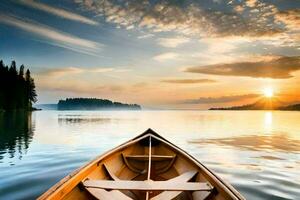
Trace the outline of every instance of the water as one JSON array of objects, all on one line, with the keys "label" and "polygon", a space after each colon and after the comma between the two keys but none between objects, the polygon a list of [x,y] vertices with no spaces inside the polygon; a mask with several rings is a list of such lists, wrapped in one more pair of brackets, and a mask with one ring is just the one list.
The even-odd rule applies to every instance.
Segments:
[{"label": "water", "polygon": [[272,199],[300,199],[300,112],[291,112],[241,111],[93,111],[39,111],[29,115],[22,113],[9,113],[0,115],[0,199],[34,199],[66,175],[87,162],[96,156],[133,137],[150,127],[197,158],[202,162],[235,187],[249,200]]}]

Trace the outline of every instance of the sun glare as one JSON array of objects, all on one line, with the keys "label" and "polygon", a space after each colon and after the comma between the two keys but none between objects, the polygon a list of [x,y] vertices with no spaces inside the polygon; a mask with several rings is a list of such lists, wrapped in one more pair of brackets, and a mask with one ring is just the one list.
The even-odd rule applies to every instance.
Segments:
[{"label": "sun glare", "polygon": [[273,97],[274,93],[273,89],[271,88],[265,88],[264,91],[264,96],[269,98]]}]

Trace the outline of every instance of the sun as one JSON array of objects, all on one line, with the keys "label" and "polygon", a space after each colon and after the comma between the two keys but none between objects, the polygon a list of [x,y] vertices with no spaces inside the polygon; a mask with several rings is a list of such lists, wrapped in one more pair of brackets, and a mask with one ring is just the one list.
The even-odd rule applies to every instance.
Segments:
[{"label": "sun", "polygon": [[265,88],[264,91],[264,96],[270,98],[274,96],[274,92],[272,88]]}]

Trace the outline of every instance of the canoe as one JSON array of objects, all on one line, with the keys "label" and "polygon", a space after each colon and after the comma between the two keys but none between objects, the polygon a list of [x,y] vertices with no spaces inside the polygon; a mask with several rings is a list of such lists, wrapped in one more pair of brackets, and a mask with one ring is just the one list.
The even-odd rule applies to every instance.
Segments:
[{"label": "canoe", "polygon": [[200,200],[243,200],[245,199],[239,192],[186,152],[174,145],[152,130],[149,129],[140,135],[102,155],[76,171],[64,178],[38,198],[40,200],[67,200],[74,199],[79,200],[94,199],[109,200],[113,199],[120,200],[136,200],[140,199],[147,200],[163,200],[180,199],[185,200],[189,199]]}]

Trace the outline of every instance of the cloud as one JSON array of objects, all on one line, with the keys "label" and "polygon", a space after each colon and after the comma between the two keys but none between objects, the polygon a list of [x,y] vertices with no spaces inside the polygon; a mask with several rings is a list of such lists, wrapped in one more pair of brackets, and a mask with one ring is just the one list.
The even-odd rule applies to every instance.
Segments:
[{"label": "cloud", "polygon": [[179,56],[179,54],[172,52],[166,52],[168,53],[164,53],[154,56],[153,59],[160,62],[164,62],[165,61],[177,59]]},{"label": "cloud", "polygon": [[[278,12],[275,16],[275,19],[280,22],[284,23],[289,29],[294,30],[300,30],[300,9],[289,9],[291,10],[286,10]],[[298,34],[300,34],[299,32]]]},{"label": "cloud", "polygon": [[201,97],[197,99],[193,99],[185,100],[179,103],[188,104],[203,104],[220,103],[225,103],[239,101],[253,98],[257,98],[261,96],[262,95],[256,94],[247,94],[243,95],[233,95],[229,96],[213,97]]},{"label": "cloud", "polygon": [[190,41],[190,39],[186,37],[182,37],[176,36],[178,37],[161,38],[158,39],[158,44],[162,46],[167,47],[174,48],[182,44],[184,44]]},{"label": "cloud", "polygon": [[[275,22],[271,15],[273,15],[275,10],[273,5],[252,0],[249,0],[245,3],[249,6],[246,13],[239,9],[243,14],[236,12],[232,7],[240,5],[235,1],[225,9],[221,5],[212,9],[208,9],[195,0],[189,1],[191,3],[178,3],[178,1],[151,1],[147,0],[137,1],[130,1],[104,0],[100,1],[92,0],[76,0],[76,2],[98,15],[104,16],[104,19],[108,22],[124,28],[132,27],[149,29],[154,32],[173,31],[186,35],[191,35],[199,37],[221,37],[232,36],[255,37],[262,37],[275,35],[284,32],[284,29]],[[259,14],[250,14],[259,10]]]},{"label": "cloud", "polygon": [[234,7],[234,10],[238,13],[242,13],[245,9],[243,6],[239,5],[238,5]]},{"label": "cloud", "polygon": [[53,7],[43,3],[36,2],[32,0],[22,0],[17,2],[27,6],[40,10],[44,11],[62,18],[68,19],[70,20],[79,22],[91,25],[98,25],[98,22],[95,21],[88,18],[75,13],[71,12],[61,9]]},{"label": "cloud", "polygon": [[139,38],[137,39],[143,39],[150,38],[154,36],[154,34],[145,34],[137,37]]},{"label": "cloud", "polygon": [[11,16],[0,14],[0,23],[1,23],[15,27],[23,30],[43,38],[47,39],[42,42],[48,43],[52,45],[61,47],[72,50],[74,51],[91,55],[95,55],[95,54],[100,48],[100,47],[104,45],[89,40],[80,38],[63,32],[57,30],[50,27],[33,22],[22,19],[20,19],[14,16]]},{"label": "cloud", "polygon": [[98,94],[108,94],[113,92],[122,91],[122,86],[112,83],[105,82],[104,76],[108,76],[110,81],[111,79],[110,73],[121,73],[126,71],[122,69],[99,67],[95,68],[65,67],[61,68],[43,69],[35,74],[36,79],[39,90],[65,92],[69,93]]},{"label": "cloud", "polygon": [[210,79],[165,79],[160,81],[165,83],[180,84],[198,84],[209,83],[213,83],[217,82],[217,81]]},{"label": "cloud", "polygon": [[247,0],[245,1],[247,6],[250,7],[255,7],[258,2],[257,0]]},{"label": "cloud", "polygon": [[67,74],[71,75],[69,74],[78,74],[83,72],[84,70],[80,68],[72,67],[67,67],[67,68],[51,69],[44,70],[37,74],[40,74],[38,75],[52,76],[59,77],[57,76],[62,76]]},{"label": "cloud", "polygon": [[274,59],[265,61],[249,62],[239,62],[227,64],[218,64],[202,66],[192,67],[187,68],[183,71],[187,72],[206,74],[226,76],[243,76],[255,78],[266,78],[281,79],[285,79],[293,77],[291,73],[296,72],[294,71],[300,70],[300,56],[293,57],[281,57]]},{"label": "cloud", "polygon": [[107,72],[121,73],[130,71],[130,69],[120,69],[108,67],[87,68],[73,67],[64,67],[62,68],[57,68],[49,69],[45,69],[39,72],[38,75],[47,76],[51,76],[58,77],[67,75],[71,75],[85,73],[109,73]]}]

